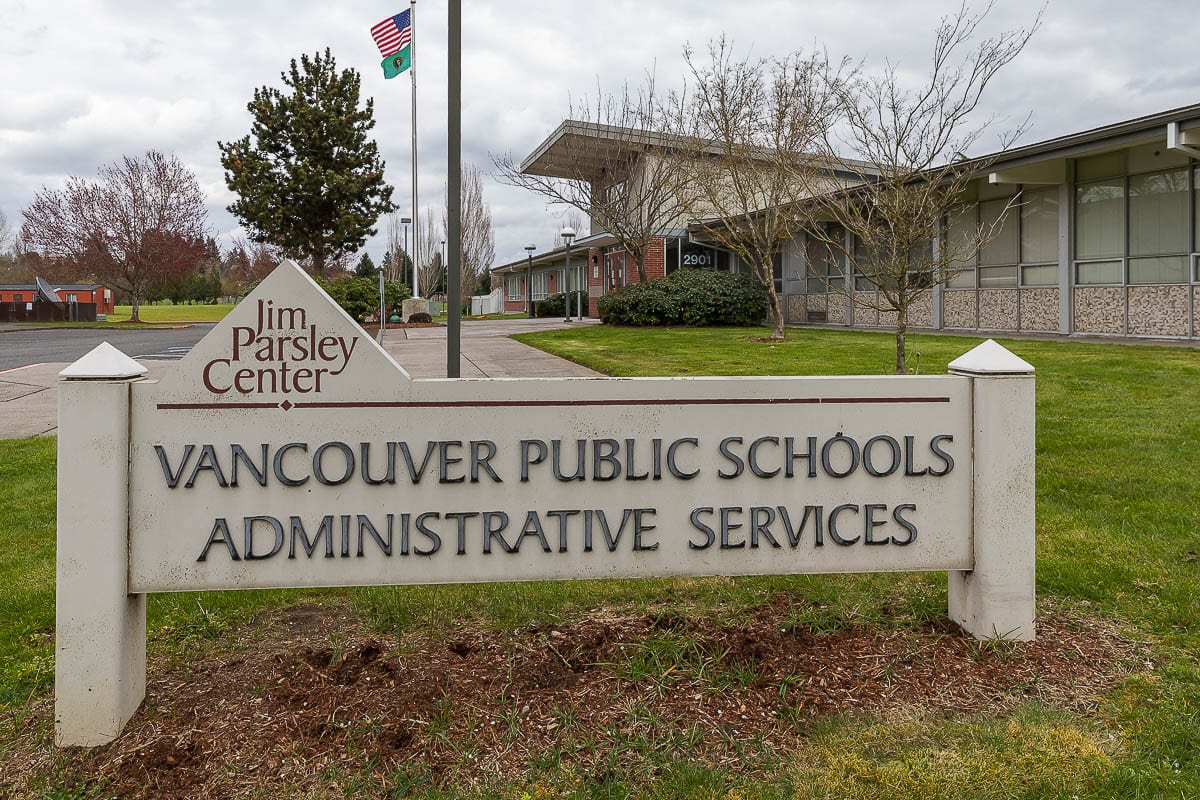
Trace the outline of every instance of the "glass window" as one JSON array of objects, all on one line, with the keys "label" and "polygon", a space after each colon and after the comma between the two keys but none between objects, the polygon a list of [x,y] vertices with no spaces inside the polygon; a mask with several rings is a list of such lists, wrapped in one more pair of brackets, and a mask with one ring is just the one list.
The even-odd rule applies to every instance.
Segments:
[{"label": "glass window", "polygon": [[506,299],[511,300],[518,300],[522,299],[521,294],[521,281],[519,275],[511,274],[506,277]]},{"label": "glass window", "polygon": [[807,282],[807,292],[812,293],[824,293],[828,291],[831,278],[840,277],[841,271],[836,254],[828,243],[821,240],[815,235],[809,235],[806,242]]},{"label": "glass window", "polygon": [[1193,186],[1193,207],[1195,212],[1194,227],[1194,231],[1193,252],[1200,252],[1200,167],[1194,171]]},{"label": "glass window", "polygon": [[976,206],[970,205],[951,213],[947,226],[946,247],[948,248],[947,257],[950,262],[961,267],[973,267],[976,263],[976,247],[978,232],[978,215]]},{"label": "glass window", "polygon": [[1023,286],[1055,286],[1058,282],[1058,265],[1053,263],[1048,265],[1028,265],[1022,266],[1021,275],[1021,282]]},{"label": "glass window", "polygon": [[1058,187],[1023,192],[1020,212],[1021,224],[1020,259],[1022,263],[1039,263],[1056,262],[1058,258],[1058,222],[1059,210]]},{"label": "glass window", "polygon": [[664,264],[665,270],[665,274],[670,274],[679,268],[680,250],[680,241],[678,238],[666,239],[665,254],[664,253],[665,260]]},{"label": "glass window", "polygon": [[1123,284],[1122,267],[1124,262],[1118,261],[1101,262],[1084,263],[1076,265],[1076,283],[1081,285],[1096,284]]},{"label": "glass window", "polygon": [[995,288],[1015,287],[1017,283],[1017,268],[1015,264],[1010,266],[990,267],[981,266],[978,270],[979,276],[979,289]]},{"label": "glass window", "polygon": [[1125,255],[1125,180],[1121,178],[1077,186],[1075,192],[1076,214],[1076,257],[1082,259],[1120,257]]},{"label": "glass window", "polygon": [[1006,199],[980,203],[979,212],[982,241],[979,256],[979,265],[1004,265],[1018,263],[1019,230],[1016,213],[1009,205],[1011,201]]},{"label": "glass window", "polygon": [[976,271],[973,267],[952,272],[946,284],[948,288],[976,288]]},{"label": "glass window", "polygon": [[1188,175],[1185,169],[1129,177],[1128,207],[1129,219],[1129,254],[1133,256],[1183,253],[1188,251],[1189,223]]},{"label": "glass window", "polygon": [[1129,263],[1129,284],[1154,284],[1183,283],[1187,282],[1188,262],[1189,256],[1170,256],[1166,257],[1132,258]]},{"label": "glass window", "polygon": [[717,269],[716,252],[710,247],[690,242],[683,244],[681,254],[681,267],[687,269]]},{"label": "glass window", "polygon": [[532,277],[532,299],[537,300],[545,299],[548,295],[549,291],[549,280],[550,272],[537,272]]}]

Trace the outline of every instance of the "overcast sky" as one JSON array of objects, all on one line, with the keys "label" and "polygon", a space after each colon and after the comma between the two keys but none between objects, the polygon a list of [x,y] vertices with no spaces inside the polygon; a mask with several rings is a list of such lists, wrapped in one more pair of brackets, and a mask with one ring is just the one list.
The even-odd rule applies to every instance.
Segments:
[{"label": "overcast sky", "polygon": [[[153,148],[175,153],[195,171],[209,200],[209,225],[224,246],[242,231],[226,207],[234,200],[224,183],[216,142],[243,137],[251,126],[246,104],[258,86],[277,85],[291,58],[329,46],[339,65],[363,72],[363,94],[375,98],[376,136],[403,216],[411,207],[410,81],[407,75],[385,81],[369,27],[408,5],[384,0],[182,0],[0,0],[0,210],[19,228],[22,210],[41,186],[59,187],[67,175],[94,176],[99,165]],[[926,66],[938,18],[958,7],[953,0],[841,0],[837,2],[759,0],[719,3],[708,0],[614,0],[605,4],[519,0],[497,3],[463,2],[463,158],[491,173],[493,154],[508,152],[522,159],[564,119],[570,100],[611,90],[655,67],[660,86],[676,85],[682,73],[680,47],[727,33],[739,52],[768,57],[815,45],[863,61],[868,72],[889,61],[917,74]],[[1022,55],[1004,71],[985,98],[986,110],[1017,120],[1032,112],[1031,126],[1022,144],[1200,101],[1200,16],[1181,0],[1050,0],[1041,29]],[[443,2],[419,0],[416,9],[420,202],[441,212],[446,170],[446,10]],[[484,187],[495,225],[497,264],[522,257],[526,240],[548,249],[564,214],[533,194],[500,185],[488,175]],[[1040,0],[1001,0],[988,18],[989,31],[1029,25],[1041,6]],[[384,251],[382,228],[366,249],[377,263]]]}]

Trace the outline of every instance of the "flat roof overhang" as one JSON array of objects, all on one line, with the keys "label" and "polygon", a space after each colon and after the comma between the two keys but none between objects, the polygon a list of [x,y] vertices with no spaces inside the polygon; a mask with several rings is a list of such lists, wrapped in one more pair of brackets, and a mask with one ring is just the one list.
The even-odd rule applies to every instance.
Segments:
[{"label": "flat roof overhang", "polygon": [[[610,247],[619,244],[619,240],[611,234],[603,232],[576,239],[570,247],[572,259],[591,248],[604,247]],[[559,266],[561,262],[565,261],[567,254],[567,246],[562,246],[533,256],[532,261],[533,267]],[[521,272],[529,268],[529,259],[524,258],[506,263],[492,268],[491,273],[514,272]]]}]

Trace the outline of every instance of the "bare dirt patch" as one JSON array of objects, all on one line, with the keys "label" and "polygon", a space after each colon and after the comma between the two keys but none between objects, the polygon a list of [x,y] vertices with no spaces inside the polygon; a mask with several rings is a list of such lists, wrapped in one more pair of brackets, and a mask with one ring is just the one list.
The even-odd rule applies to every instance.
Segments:
[{"label": "bare dirt patch", "polygon": [[[585,776],[600,778],[617,763],[651,754],[752,770],[765,755],[793,749],[811,720],[832,715],[919,709],[934,713],[995,715],[1031,698],[1086,713],[1102,692],[1137,666],[1138,647],[1098,624],[1053,611],[1040,617],[1036,643],[979,644],[944,622],[909,631],[856,626],[828,633],[789,623],[790,600],[780,597],[728,627],[673,607],[651,610],[597,609],[568,624],[497,632],[466,624],[434,634],[411,631],[399,640],[371,632],[343,605],[307,604],[269,613],[214,652],[160,674],[152,667],[146,704],[115,743],[93,751],[58,754],[32,732],[15,764],[0,768],[0,792],[21,792],[30,775],[57,773],[129,798],[229,798],[329,791],[348,775],[367,776],[381,794],[415,769],[433,785],[458,786],[520,775],[548,754]],[[49,700],[34,706],[32,731],[46,731]]]}]

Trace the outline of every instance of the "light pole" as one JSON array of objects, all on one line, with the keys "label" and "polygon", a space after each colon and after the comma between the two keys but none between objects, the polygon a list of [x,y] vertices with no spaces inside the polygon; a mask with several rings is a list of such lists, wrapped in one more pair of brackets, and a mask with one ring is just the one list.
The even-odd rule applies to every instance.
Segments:
[{"label": "light pole", "polygon": [[417,278],[418,279],[416,262],[409,252],[408,243],[408,227],[411,222],[411,218],[407,217],[402,217],[401,222],[404,227],[404,256],[409,259],[412,266],[412,297],[416,298],[420,296]]},{"label": "light pole", "polygon": [[527,267],[526,294],[527,316],[531,319],[535,317],[532,302],[532,255],[537,246],[532,242],[528,242],[524,248],[527,253]]},{"label": "light pole", "polygon": [[447,307],[447,315],[449,312],[449,305],[448,278],[449,272],[446,260],[446,240],[440,241],[441,251],[441,261],[443,268],[443,287],[444,301]]},{"label": "light pole", "polygon": [[385,280],[384,267],[382,266],[378,270],[379,280],[379,293],[380,297],[379,314],[379,330],[378,341],[381,346],[383,343],[384,332],[386,323],[385,306]]},{"label": "light pole", "polygon": [[571,246],[576,234],[575,230],[570,227],[566,227],[561,231],[560,235],[566,244],[567,249],[566,258],[566,262],[564,270],[564,281],[565,285],[564,302],[566,316],[564,322],[572,323],[570,300],[571,275],[570,266]]}]

